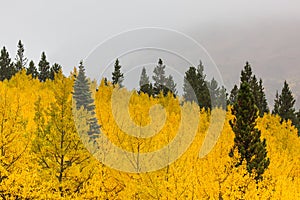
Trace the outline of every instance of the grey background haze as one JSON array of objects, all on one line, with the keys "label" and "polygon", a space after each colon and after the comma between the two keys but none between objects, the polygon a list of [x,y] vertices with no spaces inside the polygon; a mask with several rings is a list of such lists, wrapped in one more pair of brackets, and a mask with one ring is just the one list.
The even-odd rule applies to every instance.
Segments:
[{"label": "grey background haze", "polygon": [[[34,60],[37,66],[42,50],[46,52],[47,58],[51,63],[56,62],[62,65],[66,75],[101,42],[111,36],[123,31],[141,27],[159,27],[177,30],[190,36],[203,45],[219,68],[226,87],[231,90],[233,84],[238,83],[240,72],[247,60],[251,63],[255,74],[263,79],[270,108],[273,106],[273,101],[276,90],[281,90],[284,79],[288,81],[297,100],[298,105],[300,105],[300,20],[300,1],[281,1],[275,0],[257,1],[199,1],[160,1],[156,0],[146,1],[59,1],[55,0],[49,1],[29,1],[1,1],[0,15],[1,19],[0,42],[1,47],[6,46],[11,56],[15,56],[17,42],[20,38],[25,45],[25,53],[28,58]],[[157,40],[164,40],[157,35]]]}]

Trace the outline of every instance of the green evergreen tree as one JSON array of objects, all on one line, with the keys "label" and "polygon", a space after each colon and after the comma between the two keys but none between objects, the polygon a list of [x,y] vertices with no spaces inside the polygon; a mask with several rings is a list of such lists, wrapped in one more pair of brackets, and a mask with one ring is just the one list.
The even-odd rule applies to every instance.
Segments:
[{"label": "green evergreen tree", "polygon": [[251,89],[252,87],[251,88],[252,74],[252,69],[248,61],[247,61],[245,66],[244,67],[244,68],[241,72],[241,82],[248,82],[246,83],[250,84]]},{"label": "green evergreen tree", "polygon": [[156,96],[161,92],[163,92],[165,95],[164,89],[165,91],[165,87],[166,79],[167,79],[165,75],[165,67],[166,67],[163,63],[163,61],[159,58],[158,64],[154,69],[152,78],[154,82],[153,88],[154,96]]},{"label": "green evergreen tree", "polygon": [[192,67],[189,68],[185,73],[184,81],[183,86],[183,96],[185,100],[185,101],[189,101],[191,102],[196,100],[198,104],[198,100],[196,96],[196,91],[198,88],[198,81],[197,77],[196,68],[192,66]]},{"label": "green evergreen tree", "polygon": [[116,59],[114,66],[114,72],[112,72],[112,81],[113,85],[119,84],[118,85],[121,87],[123,87],[122,83],[124,79],[123,73],[121,73],[121,66],[118,59]]},{"label": "green evergreen tree", "polygon": [[47,61],[45,52],[42,52],[41,56],[41,60],[40,60],[38,65],[39,67],[39,77],[38,77],[41,82],[43,82],[47,81],[45,80],[50,78],[50,66],[48,61]]},{"label": "green evergreen tree", "polygon": [[0,81],[2,81],[6,79],[9,80],[15,73],[15,69],[12,62],[11,61],[11,57],[10,59],[9,54],[5,47],[6,46],[4,46],[1,51],[0,60]]},{"label": "green evergreen tree", "polygon": [[201,61],[200,62],[196,69],[194,66],[190,67],[189,70],[185,72],[183,91],[184,91],[183,96],[186,101],[197,101],[198,104],[200,108],[211,109],[211,103],[209,91],[208,87],[205,80],[206,76],[204,73],[204,67]]},{"label": "green evergreen tree", "polygon": [[293,125],[298,126],[299,123],[297,117],[294,106],[296,101],[293,96],[292,92],[289,87],[288,83],[285,81],[283,86],[282,91],[278,98],[279,99],[275,99],[275,103],[274,108],[272,113],[274,114],[278,114],[282,119],[282,121],[285,120],[291,120]]},{"label": "green evergreen tree", "polygon": [[150,96],[154,95],[153,94],[153,90],[151,82],[150,84],[149,76],[147,74],[145,67],[143,67],[142,72],[140,77],[139,86],[140,90],[138,91],[141,92],[148,94]]},{"label": "green evergreen tree", "polygon": [[234,85],[233,89],[231,90],[229,98],[227,102],[228,105],[234,105],[234,103],[235,103],[237,99],[238,91],[239,90],[237,85]]},{"label": "green evergreen tree", "polygon": [[269,111],[269,110],[266,97],[264,90],[263,83],[262,84],[262,79],[259,80],[257,95],[257,106],[259,110],[259,113],[260,117],[263,117],[264,113],[268,113]]},{"label": "green evergreen tree", "polygon": [[85,70],[82,62],[81,60],[79,67],[79,71],[74,86],[74,90],[73,97],[76,103],[76,109],[79,109],[78,110],[82,107],[90,113],[92,117],[87,122],[90,128],[88,132],[89,137],[92,139],[99,137],[100,131],[100,127],[95,116],[95,108],[94,101],[92,97],[92,94],[90,90],[90,85],[88,80],[85,74]]},{"label": "green evergreen tree", "polygon": [[278,91],[276,91],[276,93],[274,101],[274,106],[272,112],[272,114],[276,115],[279,114],[279,109],[280,103]]},{"label": "green evergreen tree", "polygon": [[29,63],[29,67],[27,68],[26,73],[27,75],[31,75],[33,78],[37,78],[38,76],[38,72],[36,67],[35,66],[34,62],[31,60]]},{"label": "green evergreen tree", "polygon": [[296,128],[298,129],[298,135],[300,138],[300,108],[299,110],[296,114],[297,120]]},{"label": "green evergreen tree", "polygon": [[166,87],[164,92],[166,96],[168,92],[171,92],[174,96],[174,98],[177,94],[176,83],[174,81],[172,76],[170,74],[166,79],[165,87],[166,85]]},{"label": "green evergreen tree", "polygon": [[19,40],[17,47],[17,54],[15,60],[15,65],[16,71],[21,71],[24,67],[25,69],[28,60],[27,59],[24,54],[25,48],[24,50],[24,45],[23,45],[21,40]]},{"label": "green evergreen tree", "polygon": [[250,66],[249,62],[246,62],[246,64],[244,67],[244,68],[241,73],[241,81],[246,82],[248,83],[251,89],[254,96],[255,105],[258,107],[260,116],[262,116],[269,111],[266,98],[265,95],[262,80],[261,78],[259,82],[258,82],[256,77],[257,76],[253,75],[251,66]]},{"label": "green evergreen tree", "polygon": [[258,116],[258,110],[256,106],[254,101],[254,97],[249,85],[246,79],[242,79],[241,85],[238,93],[237,100],[233,105],[232,114],[235,115],[235,119],[230,121],[230,124],[235,135],[234,141],[234,145],[229,154],[232,157],[235,149],[237,149],[240,156],[240,160],[236,163],[236,167],[240,166],[244,160],[246,162],[247,166],[247,170],[250,174],[254,171],[256,175],[255,178],[257,181],[262,179],[262,176],[264,172],[268,167],[270,163],[269,157],[267,159],[266,141],[265,139],[261,140],[261,132],[256,128],[256,120]]},{"label": "green evergreen tree", "polygon": [[217,100],[217,107],[222,108],[222,109],[226,110],[227,102],[227,97],[226,88],[223,86],[222,86],[219,91],[218,97]]},{"label": "green evergreen tree", "polygon": [[56,74],[61,70],[62,70],[62,68],[59,64],[55,63],[54,63],[50,69],[50,73],[49,77],[52,81],[53,79],[54,81],[55,75]]},{"label": "green evergreen tree", "polygon": [[104,79],[104,83],[107,87],[108,85],[108,81],[106,77]]},{"label": "green evergreen tree", "polygon": [[218,87],[218,83],[213,77],[212,79],[209,83],[208,81],[207,84],[209,91],[211,102],[212,107],[215,108],[213,107],[218,107],[218,101],[220,90],[219,85]]},{"label": "green evergreen tree", "polygon": [[208,87],[206,83],[206,76],[204,73],[204,66],[202,63],[202,61],[201,60],[197,68],[197,85],[196,93],[199,105],[202,108],[211,109],[212,107],[211,100]]}]

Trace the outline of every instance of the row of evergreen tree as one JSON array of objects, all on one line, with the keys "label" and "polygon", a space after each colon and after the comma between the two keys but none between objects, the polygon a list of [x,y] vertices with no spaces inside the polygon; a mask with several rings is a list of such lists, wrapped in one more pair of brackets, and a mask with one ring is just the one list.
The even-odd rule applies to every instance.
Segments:
[{"label": "row of evergreen tree", "polygon": [[[298,129],[299,137],[300,135],[300,108],[297,112],[295,106],[296,101],[288,84],[285,80],[283,86],[281,93],[276,92],[273,109],[271,113],[275,115],[280,115],[282,122],[284,121],[291,120],[292,124]],[[254,97],[254,103],[258,109],[259,114],[261,118],[265,114],[270,112],[267,102],[266,96],[264,92],[263,82],[262,79],[257,80],[256,76],[253,73],[250,65],[247,61],[241,73],[241,82],[247,82]],[[239,90],[236,84],[234,86],[227,101],[228,105],[233,105],[237,100]]]},{"label": "row of evergreen tree", "polygon": [[[185,73],[183,89],[183,97],[185,101],[196,101],[201,108],[210,109],[216,107],[226,109],[228,105],[234,105],[237,101],[238,93],[240,89],[235,84],[229,95],[226,91],[226,87],[222,86],[220,87],[217,81],[213,78],[209,81],[207,81],[203,63],[201,61],[197,67],[191,66]],[[157,65],[154,69],[152,78],[154,82],[151,82],[145,67],[142,70],[139,83],[139,93],[142,92],[147,94],[150,96],[155,97],[161,92],[166,96],[170,91],[175,97],[177,94],[176,84],[171,75],[167,76],[165,70],[166,67],[160,58]],[[291,120],[293,125],[299,129],[300,129],[300,110],[296,113],[295,104],[295,100],[287,82],[285,81],[280,95],[276,93],[275,103],[272,112],[272,114],[281,116],[282,120]],[[254,103],[256,105],[260,118],[266,113],[270,112],[265,93],[262,79],[253,74],[251,66],[247,61],[241,73],[241,83],[244,82],[248,84],[252,93],[253,93]],[[112,74],[112,84],[118,84],[123,87],[124,74],[121,71],[121,66],[119,60],[117,59],[114,66],[114,70]]]},{"label": "row of evergreen tree", "polygon": [[[183,96],[186,101],[194,101],[198,103],[201,108],[210,109],[214,107],[220,107],[226,110],[226,105],[232,105],[236,102],[239,89],[236,84],[228,95],[224,86],[219,86],[217,82],[213,77],[211,81],[207,81],[204,71],[204,66],[201,60],[197,67],[191,66],[185,73],[183,89]],[[21,40],[19,40],[17,46],[17,53],[13,62],[5,46],[1,49],[0,60],[0,81],[8,80],[15,74],[22,70],[26,70],[26,73],[34,78],[38,78],[42,83],[48,79],[54,80],[54,74],[63,68],[59,64],[55,63],[51,66],[47,60],[45,52],[42,52],[40,60],[37,68],[32,60],[28,64],[28,59],[24,56],[25,49]],[[154,97],[158,96],[161,92],[166,96],[170,91],[174,96],[177,96],[176,84],[173,79],[172,75],[166,75],[166,66],[160,58],[157,65],[154,69],[152,78],[153,82],[151,82],[149,77],[145,68],[142,69],[139,84],[139,92],[142,92]],[[281,93],[276,93],[272,114],[277,114],[284,120],[291,120],[293,124],[300,130],[300,110],[296,112],[295,105],[296,101],[291,91],[287,82],[285,80]],[[266,113],[270,112],[267,102],[266,96],[264,91],[263,82],[261,78],[258,79],[253,73],[249,62],[247,62],[241,73],[241,82],[247,82],[249,85],[254,97],[255,104],[261,117]],[[112,74],[112,82],[115,86],[117,84],[121,87],[123,87],[124,74],[121,71],[121,66],[119,60],[117,59],[114,66],[114,70]]]},{"label": "row of evergreen tree", "polygon": [[37,78],[41,81],[43,82],[49,79],[53,80],[54,78],[54,74],[63,68],[59,65],[60,64],[54,63],[51,67],[50,64],[47,60],[45,52],[42,52],[40,60],[38,64],[38,70],[37,68],[32,60],[28,63],[28,59],[26,58],[24,53],[25,51],[24,45],[20,39],[17,45],[17,51],[16,56],[14,61],[11,59],[9,54],[5,46],[1,49],[0,60],[0,81],[9,80],[13,76],[20,71],[25,70],[26,70],[27,75],[32,75],[33,78]]}]

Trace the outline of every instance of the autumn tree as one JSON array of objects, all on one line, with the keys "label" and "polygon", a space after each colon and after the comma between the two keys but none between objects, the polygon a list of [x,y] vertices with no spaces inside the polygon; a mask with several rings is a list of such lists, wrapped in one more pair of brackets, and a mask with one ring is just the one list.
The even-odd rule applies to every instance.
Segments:
[{"label": "autumn tree", "polygon": [[35,104],[36,115],[35,116],[35,122],[38,124],[35,139],[33,142],[33,151],[36,155],[38,163],[44,169],[41,175],[53,182],[51,186],[54,193],[58,193],[62,197],[70,196],[73,194],[80,192],[85,182],[89,180],[90,174],[88,167],[90,160],[90,155],[85,148],[78,135],[76,130],[72,113],[72,99],[71,94],[73,86],[73,82],[72,79],[64,77],[61,71],[55,76],[52,91],[54,95],[54,100],[46,110],[41,105],[41,98]]},{"label": "autumn tree", "polygon": [[114,71],[112,73],[112,81],[113,85],[119,84],[118,85],[120,86],[118,87],[123,87],[122,83],[124,79],[124,76],[122,72],[121,71],[121,66],[118,59],[116,59],[114,66]]},{"label": "autumn tree", "polygon": [[258,115],[258,109],[254,102],[254,97],[249,85],[244,79],[240,79],[242,80],[238,94],[237,99],[232,109],[232,113],[235,117],[235,119],[231,120],[230,124],[235,135],[234,141],[234,145],[230,153],[231,158],[235,149],[237,149],[240,156],[240,158],[236,166],[240,166],[245,160],[247,164],[247,170],[250,174],[254,171],[256,174],[256,180],[262,179],[262,175],[268,167],[270,163],[269,158],[267,158],[266,141],[265,139],[261,140],[261,132],[256,127],[256,122]]}]

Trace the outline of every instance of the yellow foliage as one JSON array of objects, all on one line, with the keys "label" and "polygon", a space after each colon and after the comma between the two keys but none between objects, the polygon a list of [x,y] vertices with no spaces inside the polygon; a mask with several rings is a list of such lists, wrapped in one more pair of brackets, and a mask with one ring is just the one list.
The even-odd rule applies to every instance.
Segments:
[{"label": "yellow foliage", "polygon": [[[135,91],[128,91],[124,88],[113,87],[109,82],[107,86],[102,81],[96,93],[96,82],[91,87],[95,96],[96,113],[102,134],[106,136],[112,144],[131,155],[132,166],[137,171],[125,172],[109,167],[97,160],[97,148],[106,148],[101,155],[103,159],[107,158],[112,148],[98,140],[99,147],[89,141],[85,134],[88,128],[85,124],[90,114],[84,110],[75,110],[71,95],[74,79],[73,74],[65,78],[60,72],[54,81],[41,82],[28,76],[24,71],[19,73],[9,81],[0,82],[0,197],[4,199],[300,199],[300,141],[296,129],[290,121],[281,123],[279,117],[267,114],[257,120],[257,127],[267,142],[267,148],[270,165],[263,176],[263,180],[257,183],[253,175],[248,175],[245,163],[237,168],[233,166],[238,155],[230,158],[228,154],[233,144],[234,135],[228,122],[233,118],[230,111],[226,112],[220,109],[210,111],[200,110],[196,104],[184,103],[170,95],[153,98],[145,94],[139,94]],[[144,166],[143,154],[154,153],[163,148],[167,150],[157,158],[148,161],[149,166]],[[124,161],[115,159],[119,167]],[[168,145],[177,140],[175,148]],[[188,144],[188,149],[182,149],[182,144]],[[146,167],[157,170],[141,171]],[[182,130],[182,137],[177,135]],[[86,151],[85,144],[91,152]]]}]

